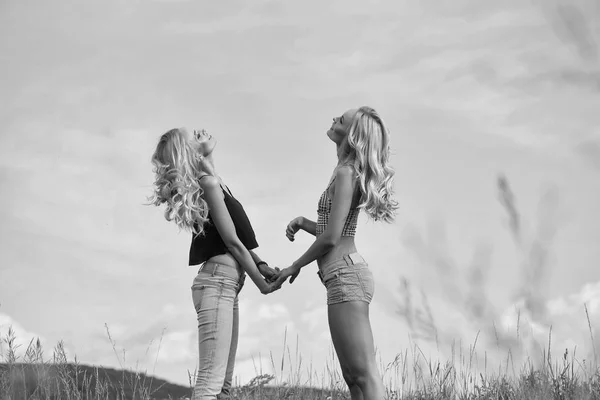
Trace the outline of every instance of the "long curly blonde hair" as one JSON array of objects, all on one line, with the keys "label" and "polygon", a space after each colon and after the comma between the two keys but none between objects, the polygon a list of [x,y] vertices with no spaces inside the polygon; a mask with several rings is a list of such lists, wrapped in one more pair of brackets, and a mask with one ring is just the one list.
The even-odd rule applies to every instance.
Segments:
[{"label": "long curly blonde hair", "polygon": [[151,160],[154,167],[155,178],[153,190],[153,194],[149,199],[151,204],[157,206],[166,204],[164,215],[167,221],[173,221],[182,229],[190,231],[197,235],[203,234],[205,224],[208,220],[208,205],[202,197],[203,191],[199,183],[201,169],[199,164],[197,151],[190,146],[186,137],[179,129],[175,128],[168,131],[161,136]]},{"label": "long curly blonde hair", "polygon": [[393,222],[399,204],[393,198],[393,180],[395,172],[389,164],[390,153],[389,138],[389,132],[380,115],[371,107],[363,106],[358,109],[354,116],[350,127],[342,146],[338,165],[351,165],[357,173],[361,192],[360,202],[358,208],[362,209],[375,221],[382,220],[386,222]]}]

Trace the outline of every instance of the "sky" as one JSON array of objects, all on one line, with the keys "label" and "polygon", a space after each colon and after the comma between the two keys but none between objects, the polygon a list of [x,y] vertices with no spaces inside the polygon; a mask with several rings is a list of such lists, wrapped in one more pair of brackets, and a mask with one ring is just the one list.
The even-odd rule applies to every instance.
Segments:
[{"label": "sky", "polygon": [[[78,1],[3,0],[0,4],[0,249],[0,334],[4,339],[11,326],[23,351],[31,339],[39,336],[47,355],[62,340],[68,356],[83,363],[144,370],[183,385],[198,364],[196,318],[189,290],[198,268],[186,266],[191,235],[163,219],[163,210],[145,204],[152,191],[153,176],[150,158],[160,135],[173,127],[204,128],[218,140],[214,155],[217,172],[243,204],[258,236],[258,254],[273,266],[287,267],[310,246],[312,238],[301,233],[293,244],[285,238],[285,225],[298,214],[316,220],[316,206],[336,163],[335,146],[325,135],[332,118],[355,106],[370,105],[380,113],[390,129],[396,198],[401,206],[394,224],[374,223],[361,215],[355,244],[374,272],[376,287],[370,315],[378,357],[387,385],[399,384],[392,364],[400,353],[444,361],[452,357],[452,347],[475,348],[477,356],[501,363],[509,351],[518,362],[538,357],[551,335],[555,355],[575,349],[579,358],[594,360],[593,349],[600,347],[600,162],[600,8],[592,0],[483,2],[475,0],[280,2],[270,0],[218,2],[182,0],[130,0]],[[312,264],[303,269],[295,283],[265,297],[249,280],[240,296],[240,338],[235,381],[245,383],[259,372],[276,374],[277,380],[322,386],[339,375],[328,332],[325,291]],[[501,192],[498,179],[503,176],[508,186]]]}]

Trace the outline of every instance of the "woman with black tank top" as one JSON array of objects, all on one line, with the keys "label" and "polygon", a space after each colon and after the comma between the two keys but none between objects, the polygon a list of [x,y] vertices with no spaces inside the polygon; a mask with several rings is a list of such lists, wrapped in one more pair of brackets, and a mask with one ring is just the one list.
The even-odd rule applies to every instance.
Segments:
[{"label": "woman with black tank top", "polygon": [[346,111],[342,116],[333,118],[333,124],[327,132],[328,137],[336,144],[338,164],[328,185],[318,202],[316,223],[304,217],[294,218],[286,227],[286,236],[293,242],[297,231],[301,229],[315,236],[316,240],[305,253],[290,266],[279,273],[276,283],[281,284],[291,275],[290,284],[294,281],[302,268],[316,260],[319,268],[318,275],[327,291],[328,319],[332,339],[344,378],[349,388],[353,400],[383,400],[386,393],[376,362],[373,337],[369,319],[369,306],[374,293],[373,276],[366,262],[357,251],[354,240],[359,211],[363,210],[374,220],[393,221],[397,203],[393,198],[392,181],[395,173],[389,165],[389,133],[378,113],[369,106]]},{"label": "woman with black tank top", "polygon": [[189,256],[189,266],[201,265],[192,287],[192,296],[198,319],[199,365],[192,400],[202,400],[228,398],[231,387],[238,340],[238,323],[239,319],[238,296],[247,273],[263,294],[268,294],[280,288],[282,282],[272,283],[278,271],[271,268],[254,251],[258,246],[252,226],[242,206],[215,172],[213,154],[216,140],[204,130],[193,130],[178,128],[169,131],[162,135],[152,157],[156,177],[152,204],[157,205],[166,204],[165,217],[168,221],[174,221],[179,227],[193,232]]}]

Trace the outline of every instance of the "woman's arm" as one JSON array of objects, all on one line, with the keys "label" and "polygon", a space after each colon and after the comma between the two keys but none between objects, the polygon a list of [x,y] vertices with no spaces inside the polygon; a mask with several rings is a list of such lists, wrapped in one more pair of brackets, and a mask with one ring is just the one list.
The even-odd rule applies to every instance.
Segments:
[{"label": "woman's arm", "polygon": [[255,264],[259,264],[258,263],[263,261],[253,250],[249,250],[251,256]]},{"label": "woman's arm", "polygon": [[249,250],[251,256],[260,273],[269,281],[270,281],[276,276],[279,271],[279,268],[272,268],[256,254],[253,250]]},{"label": "woman's arm", "polygon": [[215,177],[211,176],[201,180],[201,186],[204,192],[204,196],[210,210],[215,226],[227,249],[241,266],[248,275],[263,294],[273,291],[276,286],[268,283],[264,280],[257,267],[253,259],[252,255],[237,236],[235,227],[224,201],[224,197],[218,181]]},{"label": "woman's arm", "polygon": [[[291,284],[302,268],[314,261],[328,252],[339,242],[345,221],[351,207],[353,195],[356,184],[352,168],[347,166],[343,166],[337,169],[335,181],[336,181],[329,220],[324,232],[316,239],[306,252],[295,261],[292,266],[280,273],[280,279],[290,275],[292,276],[290,282]],[[309,229],[313,228],[312,224],[306,224]],[[283,272],[289,269],[286,273]]]},{"label": "woman's arm", "polygon": [[290,241],[294,241],[296,232],[301,229],[314,236],[316,236],[316,223],[302,216],[300,216],[295,218],[287,225],[286,230],[286,235]]},{"label": "woman's arm", "polygon": [[316,236],[316,222],[310,220],[305,217],[298,217],[301,218],[300,225],[299,224],[300,228],[301,229],[310,234],[314,236]]}]

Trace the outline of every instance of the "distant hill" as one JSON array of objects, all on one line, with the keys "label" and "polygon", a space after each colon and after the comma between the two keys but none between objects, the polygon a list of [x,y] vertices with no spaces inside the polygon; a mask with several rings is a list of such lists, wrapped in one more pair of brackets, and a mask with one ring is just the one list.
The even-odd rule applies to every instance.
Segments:
[{"label": "distant hill", "polygon": [[[0,400],[99,400],[175,400],[190,399],[192,392],[192,388],[168,382],[162,379],[138,372],[70,363],[0,363]],[[276,387],[271,384],[273,375],[259,375],[243,386],[233,388],[233,398],[253,400],[308,399],[350,399],[347,390],[315,388],[306,386],[292,386],[285,384]]]},{"label": "distant hill", "polygon": [[22,363],[12,364],[0,363],[0,399],[10,398],[12,400],[33,398],[56,399],[76,398],[87,399],[103,398],[123,400],[152,399],[182,399],[191,397],[191,388],[168,382],[162,379],[138,372],[70,363],[62,364],[28,364]]}]

